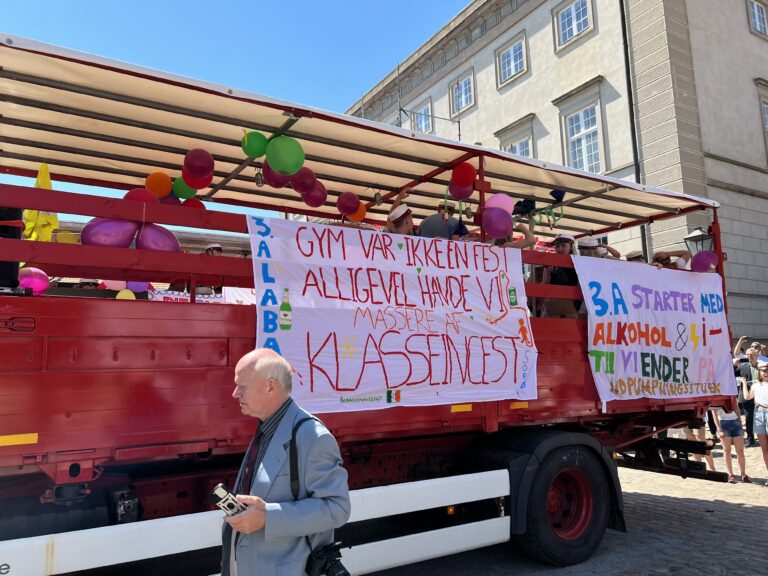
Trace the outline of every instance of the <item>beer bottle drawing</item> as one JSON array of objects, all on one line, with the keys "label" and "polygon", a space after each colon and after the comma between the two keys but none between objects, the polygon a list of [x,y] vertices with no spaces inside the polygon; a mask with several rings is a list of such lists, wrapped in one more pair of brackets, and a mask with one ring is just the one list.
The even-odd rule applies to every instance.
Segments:
[{"label": "beer bottle drawing", "polygon": [[518,305],[518,301],[516,292],[516,288],[509,288],[508,291],[508,297],[510,306],[516,306]]},{"label": "beer bottle drawing", "polygon": [[289,288],[284,288],[282,302],[279,308],[279,328],[282,330],[290,330],[292,326],[292,308],[289,302]]}]

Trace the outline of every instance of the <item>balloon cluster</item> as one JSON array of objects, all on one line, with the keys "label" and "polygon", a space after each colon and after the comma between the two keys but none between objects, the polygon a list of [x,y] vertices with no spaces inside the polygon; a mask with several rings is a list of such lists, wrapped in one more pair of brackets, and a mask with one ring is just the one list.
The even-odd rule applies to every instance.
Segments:
[{"label": "balloon cluster", "polygon": [[476,175],[476,171],[473,165],[467,162],[463,162],[453,168],[448,190],[451,196],[457,200],[466,200],[472,195],[474,188],[474,183]]}]

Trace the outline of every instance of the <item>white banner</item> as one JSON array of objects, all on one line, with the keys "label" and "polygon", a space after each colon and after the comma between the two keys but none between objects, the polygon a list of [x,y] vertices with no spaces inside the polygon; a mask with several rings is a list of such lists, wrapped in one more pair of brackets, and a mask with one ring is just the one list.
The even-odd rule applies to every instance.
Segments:
[{"label": "white banner", "polygon": [[250,305],[256,305],[256,292],[254,288],[229,287],[225,286],[222,289],[222,294],[225,304]]},{"label": "white banner", "polygon": [[536,399],[536,354],[524,290],[520,251],[473,242],[430,239],[278,219],[249,218],[257,302],[257,345],[277,350],[294,366],[294,395],[304,408],[319,413],[386,408],[400,405],[419,406],[511,399]]},{"label": "white banner", "polygon": [[597,389],[603,401],[644,397],[663,399],[736,393],[727,321],[724,309],[721,278],[718,274],[661,269],[648,265],[617,260],[587,257],[573,257],[589,316],[588,356]]},{"label": "white banner", "polygon": [[[152,301],[175,302],[190,302],[190,296],[188,292],[172,291],[168,290],[166,291],[154,290],[156,291],[148,291],[148,300]],[[210,303],[221,304],[225,303],[222,294],[200,295],[199,293],[196,297],[196,303]]]}]

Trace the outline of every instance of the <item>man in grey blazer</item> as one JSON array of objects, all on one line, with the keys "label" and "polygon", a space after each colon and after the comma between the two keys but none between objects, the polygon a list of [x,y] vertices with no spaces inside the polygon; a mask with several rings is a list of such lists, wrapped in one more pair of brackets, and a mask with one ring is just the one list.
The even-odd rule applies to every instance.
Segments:
[{"label": "man in grey blazer", "polygon": [[333,542],[334,529],[346,523],[351,512],[347,477],[336,440],[323,424],[314,419],[304,422],[297,431],[299,494],[295,502],[290,487],[289,448],[293,428],[296,422],[311,415],[299,407],[291,398],[291,368],[287,361],[270,349],[256,349],[243,357],[236,366],[234,398],[239,401],[242,413],[259,419],[259,428],[246,454],[237,478],[235,489],[237,499],[248,506],[244,512],[224,518],[222,562],[222,575],[239,576],[303,576],[309,553]]}]

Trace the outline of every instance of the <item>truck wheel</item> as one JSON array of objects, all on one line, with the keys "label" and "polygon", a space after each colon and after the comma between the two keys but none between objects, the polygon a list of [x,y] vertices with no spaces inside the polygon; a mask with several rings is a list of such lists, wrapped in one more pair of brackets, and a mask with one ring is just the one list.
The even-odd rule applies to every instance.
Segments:
[{"label": "truck wheel", "polygon": [[539,468],[528,498],[527,515],[527,529],[525,534],[514,537],[516,543],[528,554],[542,561],[559,566],[576,564],[584,561],[591,556],[601,542],[608,523],[611,500],[606,473],[595,455],[588,448],[572,446],[558,449],[549,454]]}]

